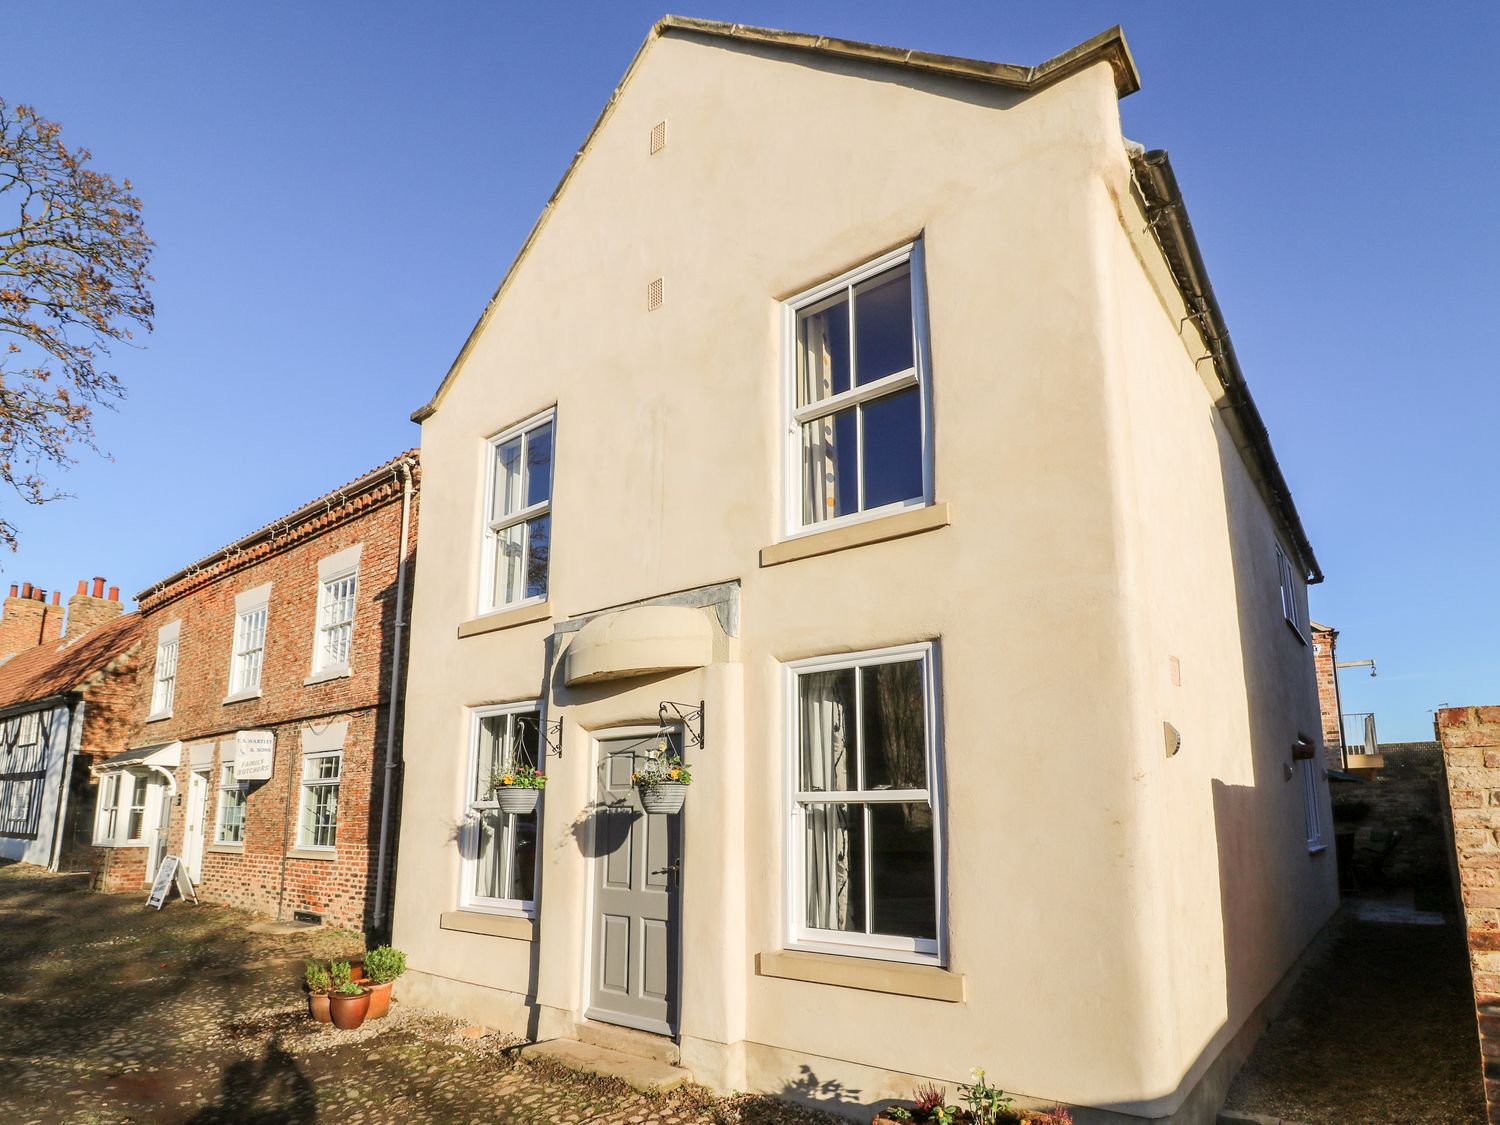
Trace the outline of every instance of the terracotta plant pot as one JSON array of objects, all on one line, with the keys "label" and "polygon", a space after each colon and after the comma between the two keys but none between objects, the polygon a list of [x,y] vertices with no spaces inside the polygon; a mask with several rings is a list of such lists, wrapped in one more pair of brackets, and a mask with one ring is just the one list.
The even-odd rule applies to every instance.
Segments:
[{"label": "terracotta plant pot", "polygon": [[370,998],[370,1002],[366,1018],[371,1020],[385,1017],[388,1013],[391,1001],[391,994],[394,981],[388,981],[381,983],[372,983],[368,985]]},{"label": "terracotta plant pot", "polygon": [[673,814],[680,812],[684,804],[688,786],[678,782],[663,782],[651,787],[639,785],[639,793],[642,806],[647,813],[656,813]]},{"label": "terracotta plant pot", "polygon": [[362,959],[350,960],[350,980],[357,982],[364,981],[366,977],[365,971]]},{"label": "terracotta plant pot", "polygon": [[342,1030],[355,1030],[365,1021],[370,1005],[370,991],[364,987],[358,994],[345,994],[335,993],[330,998],[330,1014],[333,1025]]},{"label": "terracotta plant pot", "polygon": [[309,1011],[311,1018],[317,1022],[326,1023],[331,1022],[330,1007],[330,996],[325,993],[309,993],[308,997]]},{"label": "terracotta plant pot", "polygon": [[496,790],[495,798],[500,810],[508,814],[527,814],[535,811],[542,790],[527,787],[503,786]]}]

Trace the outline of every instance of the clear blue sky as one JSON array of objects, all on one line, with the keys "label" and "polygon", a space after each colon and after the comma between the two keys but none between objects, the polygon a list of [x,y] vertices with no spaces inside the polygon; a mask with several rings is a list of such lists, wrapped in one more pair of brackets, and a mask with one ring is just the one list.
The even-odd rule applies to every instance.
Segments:
[{"label": "clear blue sky", "polygon": [[[130,593],[419,441],[408,415],[434,388],[660,8],[649,4],[305,3],[101,5],[97,3],[3,4],[6,48],[0,95],[63,122],[65,140],[94,149],[96,167],[136,182],[154,240],[158,329],[143,349],[118,355],[131,396],[98,427],[113,463],[87,456],[63,483],[77,498],[34,510],[0,497],[24,537],[3,578],[71,591],[77,578],[101,574]],[[1143,90],[1121,104],[1127,136],[1171,151],[1230,330],[1329,581],[1312,591],[1313,616],[1341,628],[1341,657],[1378,659],[1381,676],[1345,675],[1345,709],[1378,711],[1384,739],[1429,737],[1430,709],[1442,703],[1500,702],[1500,617],[1496,604],[1500,517],[1495,501],[1500,414],[1495,335],[1500,323],[1500,69],[1494,64],[1500,6],[1480,2],[1431,5],[980,2],[702,3],[680,13],[1033,65],[1120,22],[1143,75]]]}]

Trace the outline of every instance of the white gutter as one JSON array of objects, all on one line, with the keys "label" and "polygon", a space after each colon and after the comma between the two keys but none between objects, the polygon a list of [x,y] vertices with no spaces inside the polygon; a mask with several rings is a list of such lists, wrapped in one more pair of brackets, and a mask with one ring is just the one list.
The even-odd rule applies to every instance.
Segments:
[{"label": "white gutter", "polygon": [[412,462],[404,457],[397,466],[403,480],[403,494],[396,604],[395,611],[392,671],[387,705],[388,717],[384,754],[385,766],[372,926],[377,930],[383,925],[385,913],[389,831],[392,795],[398,763],[394,754],[402,666],[404,633],[407,627],[405,619],[405,591],[408,560],[408,544],[411,502],[413,490]]}]

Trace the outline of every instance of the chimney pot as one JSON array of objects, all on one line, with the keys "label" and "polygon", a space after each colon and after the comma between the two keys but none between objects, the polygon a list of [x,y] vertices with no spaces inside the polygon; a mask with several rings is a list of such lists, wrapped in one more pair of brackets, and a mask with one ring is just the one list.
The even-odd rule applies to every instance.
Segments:
[{"label": "chimney pot", "polygon": [[33,595],[33,585],[29,582],[23,583],[21,595],[23,599],[31,599]]},{"label": "chimney pot", "polygon": [[77,586],[76,595],[85,595],[87,591],[87,580],[79,580]]},{"label": "chimney pot", "polygon": [[92,596],[96,598],[103,598],[104,590],[105,579],[101,576],[95,576],[93,580],[93,585]]},{"label": "chimney pot", "polygon": [[108,593],[108,601],[117,602],[120,600],[119,590],[119,586],[110,586]]},{"label": "chimney pot", "polygon": [[47,594],[47,591],[39,587],[35,591],[36,600],[45,603]]},{"label": "chimney pot", "polygon": [[52,593],[51,604],[54,606],[60,606],[60,591],[55,591]]},{"label": "chimney pot", "polygon": [[18,585],[13,583],[10,587],[9,596],[13,598],[18,596]]}]

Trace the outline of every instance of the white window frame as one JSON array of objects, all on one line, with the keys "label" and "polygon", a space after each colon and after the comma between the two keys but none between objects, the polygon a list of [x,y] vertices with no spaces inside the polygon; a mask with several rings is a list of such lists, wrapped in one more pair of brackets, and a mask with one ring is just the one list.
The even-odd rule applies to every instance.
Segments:
[{"label": "white window frame", "polygon": [[1302,624],[1296,577],[1288,555],[1279,542],[1275,545],[1282,612],[1286,622],[1306,645],[1307,639]]},{"label": "white window frame", "polygon": [[[784,663],[784,770],[786,821],[783,852],[783,874],[786,946],[791,949],[942,966],[947,965],[947,880],[940,716],[938,644],[932,640],[852,653],[838,653]],[[813,793],[820,802],[903,803],[927,800],[934,814],[934,842],[936,939],[921,939],[812,929],[806,925],[803,851],[805,836],[799,789],[799,676],[805,673],[910,661],[919,657],[924,692],[927,790],[873,790]],[[873,884],[866,873],[866,890]]]},{"label": "white window frame", "polygon": [[[245,842],[247,799],[244,784],[234,778],[235,761],[231,759],[219,763],[213,844],[218,847],[243,847]],[[236,796],[238,806],[242,811],[239,824],[240,836],[238,840],[224,840],[225,814],[231,793]]]},{"label": "white window frame", "polygon": [[[269,634],[269,606],[272,584],[266,583],[261,586],[242,592],[236,596],[236,613],[231,641],[231,656],[229,676],[229,690],[224,702],[229,703],[258,697],[262,694],[265,670],[265,658]],[[241,668],[252,654],[258,654],[259,661],[253,686],[242,686]],[[262,616],[258,648],[249,646],[246,630],[256,616]]]},{"label": "white window frame", "polygon": [[[351,569],[319,580],[315,645],[314,674],[349,673],[352,658],[354,630],[358,593],[358,569]],[[345,658],[341,660],[330,659],[329,638],[334,632],[347,629]],[[325,617],[336,602],[348,604],[348,618],[332,624]],[[353,584],[346,597],[334,598],[335,590],[346,582]]]},{"label": "white window frame", "polygon": [[180,654],[180,621],[175,621],[160,627],[152,675],[152,690],[150,710],[145,722],[159,721],[172,717],[175,700],[175,685]]},{"label": "white window frame", "polygon": [[94,837],[93,844],[101,846],[115,844],[118,823],[120,795],[124,770],[113,770],[105,773],[101,778],[96,813]]},{"label": "white window frame", "polygon": [[[148,831],[147,818],[149,812],[153,787],[151,778],[147,774],[131,773],[130,802],[123,805],[125,826],[123,839],[125,843],[145,842]],[[130,827],[130,822],[138,808],[140,813],[140,830],[138,834],[132,834]],[[135,797],[138,792],[141,798],[138,806]]]},{"label": "white window frame", "polygon": [[[531,605],[541,604],[549,600],[552,587],[552,559],[549,546],[546,591],[542,594],[502,603],[492,601],[496,582],[496,569],[499,563],[498,548],[501,534],[512,527],[544,515],[551,516],[558,452],[556,409],[555,405],[486,439],[484,446],[482,506],[478,522],[481,529],[482,545],[477,610],[479,616],[509,611]],[[528,446],[527,436],[533,431],[547,424],[551,425],[552,447],[546,496],[544,500],[520,509],[498,520],[492,520],[495,483],[495,463],[500,447],[518,437],[523,437],[522,458],[524,464]],[[523,536],[522,553],[523,566],[529,547],[529,532]],[[555,524],[549,524],[549,535],[555,534]]]},{"label": "white window frame", "polygon": [[[127,768],[106,771],[101,778],[95,824],[94,845],[109,847],[146,846],[148,835],[159,825],[150,825],[149,820],[152,807],[160,808],[159,800],[153,801],[153,795],[160,795],[161,783],[148,772]],[[130,813],[136,806],[133,800],[138,782],[144,784],[143,803],[139,806],[141,810],[141,833],[135,836],[129,836]],[[105,797],[110,792],[109,783],[112,778],[117,779],[113,790],[114,804],[106,804]]]},{"label": "white window frame", "polygon": [[[466,767],[463,773],[464,787],[461,793],[459,806],[463,833],[478,831],[474,810],[481,808],[498,808],[496,801],[472,801],[469,795],[476,791],[482,721],[493,717],[536,713],[541,727],[538,733],[538,770],[546,771],[545,718],[542,699],[468,708],[470,718],[467,730]],[[459,902],[462,909],[519,917],[536,918],[538,904],[536,899],[526,900],[485,897],[474,893],[477,859],[461,853]],[[545,793],[544,789],[537,808],[537,868],[532,887],[540,889],[540,869]],[[504,861],[506,878],[501,881],[508,884],[512,857],[508,849]]]},{"label": "white window frame", "polygon": [[1317,852],[1327,848],[1318,784],[1318,762],[1314,759],[1305,759],[1300,762],[1303,785],[1304,819],[1308,852]]},{"label": "white window frame", "polygon": [[[336,852],[343,777],[342,765],[343,749],[306,750],[302,754],[297,782],[299,787],[296,846],[298,851],[317,851],[331,853]],[[335,795],[334,844],[319,844],[308,841],[305,837],[305,818],[308,812],[313,789],[332,787],[340,791]],[[308,779],[308,764],[314,760],[330,757],[337,758],[339,766],[338,776],[330,779]]]},{"label": "white window frame", "polygon": [[[932,505],[934,501],[934,451],[931,396],[930,330],[925,280],[925,250],[921,237],[783,302],[782,321],[782,405],[784,441],[783,536],[789,540]],[[802,424],[810,419],[827,416],[844,408],[884,397],[913,385],[920,389],[923,490],[921,496],[851,513],[819,522],[803,523]],[[909,263],[914,340],[913,367],[800,408],[797,404],[797,377],[798,318],[801,311],[903,263]],[[862,434],[856,459],[863,477]]]}]

